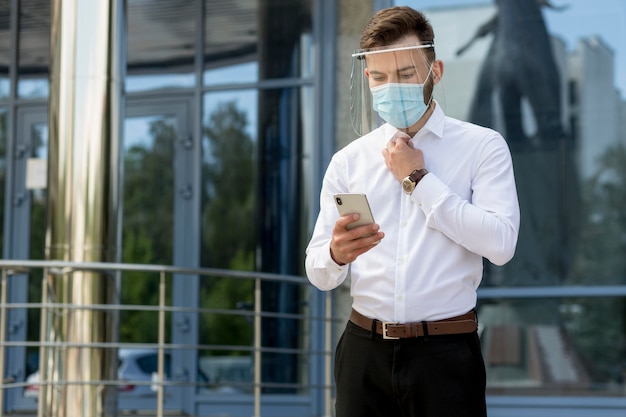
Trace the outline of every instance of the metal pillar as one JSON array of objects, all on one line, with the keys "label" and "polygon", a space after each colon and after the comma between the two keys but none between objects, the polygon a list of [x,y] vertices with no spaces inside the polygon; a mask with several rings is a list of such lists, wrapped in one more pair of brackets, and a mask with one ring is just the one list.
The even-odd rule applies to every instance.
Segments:
[{"label": "metal pillar", "polygon": [[[125,66],[125,0],[52,0],[51,60],[50,71],[48,197],[46,237],[46,259],[79,262],[114,262],[118,260],[119,222],[119,195],[121,118],[124,114],[123,86]],[[114,274],[85,270],[61,271],[47,276],[47,304],[42,331],[46,336],[40,362],[41,386],[39,401],[39,415],[47,417],[109,417],[117,415],[117,387],[103,382],[117,380],[117,349],[118,313],[102,306],[119,303],[118,281]]]}]

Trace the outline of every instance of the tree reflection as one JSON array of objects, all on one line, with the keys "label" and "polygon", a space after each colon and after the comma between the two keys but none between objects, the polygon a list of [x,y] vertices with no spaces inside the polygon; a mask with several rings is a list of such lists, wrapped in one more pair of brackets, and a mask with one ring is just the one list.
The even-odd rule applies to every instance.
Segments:
[{"label": "tree reflection", "polygon": [[[165,120],[157,120],[150,123],[149,133],[152,140],[147,143],[136,144],[127,149],[124,159],[124,177],[123,248],[122,258],[124,262],[171,265],[172,261],[173,247],[173,216],[174,182],[173,159],[176,134],[175,128]],[[130,271],[125,273],[122,288],[122,303],[136,305],[158,305],[158,277],[151,273],[139,271]],[[123,342],[156,342],[158,334],[156,323],[156,314],[151,312],[121,311],[120,337]],[[171,298],[168,290],[166,298],[169,304]],[[168,276],[168,289],[171,280]]]},{"label": "tree reflection", "polygon": [[[581,243],[573,275],[573,284],[594,285],[626,285],[626,213],[623,206],[626,201],[626,149],[623,145],[608,149],[599,161],[599,167],[596,173],[583,185],[584,221],[581,227]],[[588,298],[574,301],[578,315],[569,313],[570,331],[576,345],[587,360],[587,364],[597,381],[608,381],[623,382],[622,368],[626,363],[626,300],[619,298],[600,300]]]},{"label": "tree reflection", "polygon": [[[204,128],[205,141],[203,167],[202,242],[201,258],[202,266],[207,267],[249,271],[254,270],[255,226],[255,212],[254,147],[252,137],[245,131],[248,126],[247,114],[232,101],[221,103],[210,116]],[[253,281],[227,278],[211,278],[201,283],[200,306],[213,309],[235,309],[250,306],[253,300]],[[200,337],[203,343],[250,347],[252,340],[252,331],[249,322],[240,316],[217,314],[206,314],[200,321]],[[213,354],[237,354],[237,352],[214,351]]]}]

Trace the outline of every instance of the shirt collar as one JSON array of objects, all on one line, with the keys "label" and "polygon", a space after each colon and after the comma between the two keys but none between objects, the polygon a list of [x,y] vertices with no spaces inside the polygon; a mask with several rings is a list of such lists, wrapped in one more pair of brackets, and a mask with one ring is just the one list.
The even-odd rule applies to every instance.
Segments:
[{"label": "shirt collar", "polygon": [[435,99],[435,108],[426,123],[417,133],[415,136],[416,137],[424,136],[425,132],[431,132],[439,138],[443,137],[444,126],[445,122],[445,115],[438,102]]}]

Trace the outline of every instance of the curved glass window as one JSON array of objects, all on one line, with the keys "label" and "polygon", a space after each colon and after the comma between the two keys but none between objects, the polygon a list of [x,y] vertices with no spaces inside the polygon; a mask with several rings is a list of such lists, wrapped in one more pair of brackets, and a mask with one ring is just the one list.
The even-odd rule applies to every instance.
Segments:
[{"label": "curved glass window", "polygon": [[209,2],[205,5],[204,26],[205,39],[204,46],[204,85],[218,85],[230,83],[251,83],[259,80],[300,77],[308,74],[302,67],[302,56],[308,53],[310,49],[309,39],[312,28],[311,2],[306,0],[286,2],[279,0],[255,0],[247,2],[229,2],[217,4]]}]

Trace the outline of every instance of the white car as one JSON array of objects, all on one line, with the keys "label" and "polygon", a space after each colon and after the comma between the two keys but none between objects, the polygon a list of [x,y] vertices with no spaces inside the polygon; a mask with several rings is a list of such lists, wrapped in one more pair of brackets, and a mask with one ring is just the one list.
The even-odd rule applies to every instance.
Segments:
[{"label": "white car", "polygon": [[[119,386],[120,397],[147,397],[156,395],[156,386],[150,383],[158,371],[158,351],[155,349],[142,349],[129,348],[118,350],[119,359],[118,378],[123,384]],[[24,396],[37,398],[39,390],[39,370],[28,376],[26,380],[27,385],[24,391]],[[170,378],[171,359],[170,354],[166,352],[164,358],[164,368],[166,380]],[[208,380],[202,371],[198,370],[197,382],[205,386]]]}]

